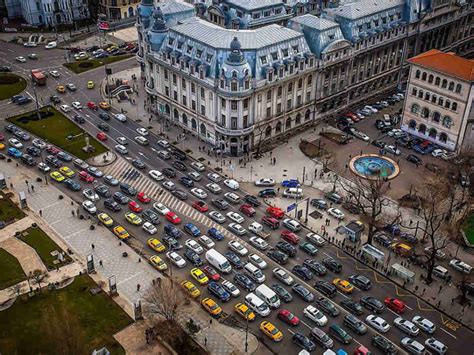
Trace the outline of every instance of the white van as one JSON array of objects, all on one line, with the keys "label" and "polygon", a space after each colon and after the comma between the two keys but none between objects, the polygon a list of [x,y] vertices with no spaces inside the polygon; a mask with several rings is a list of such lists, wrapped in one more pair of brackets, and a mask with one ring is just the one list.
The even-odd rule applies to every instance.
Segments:
[{"label": "white van", "polygon": [[245,304],[260,316],[265,317],[269,315],[270,313],[270,309],[267,305],[263,300],[253,293],[250,293],[245,296]]},{"label": "white van", "polygon": [[247,275],[254,281],[261,284],[261,283],[265,282],[265,276],[261,270],[261,269],[250,263],[246,263],[244,267],[245,270]]},{"label": "white van", "polygon": [[301,188],[287,188],[283,193],[283,197],[290,198],[302,198],[303,196],[303,192]]},{"label": "white van", "polygon": [[232,179],[226,179],[225,181],[224,179],[224,184],[228,187],[233,190],[238,190],[240,186],[238,182],[236,180]]},{"label": "white van", "polygon": [[207,261],[213,266],[223,273],[227,274],[231,273],[232,269],[231,265],[225,257],[215,249],[211,249],[206,252],[205,256]]},{"label": "white van", "polygon": [[134,138],[134,139],[138,144],[143,145],[144,145],[144,146],[149,144],[149,143],[148,139],[142,136],[137,136],[135,137]]},{"label": "white van", "polygon": [[279,307],[280,305],[280,300],[276,293],[266,285],[262,284],[256,288],[255,293],[256,295],[265,301],[270,308],[275,309]]},{"label": "white van", "polygon": [[230,202],[234,204],[236,204],[240,202],[240,197],[236,194],[232,192],[228,192],[224,194],[224,198]]}]

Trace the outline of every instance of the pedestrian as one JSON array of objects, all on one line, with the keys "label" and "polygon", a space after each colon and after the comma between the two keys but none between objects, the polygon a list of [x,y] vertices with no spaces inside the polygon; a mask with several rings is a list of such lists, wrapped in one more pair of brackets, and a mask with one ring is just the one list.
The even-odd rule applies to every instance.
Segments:
[{"label": "pedestrian", "polygon": [[103,263],[102,260],[99,260],[99,264],[102,268],[103,267]]},{"label": "pedestrian", "polygon": [[141,287],[141,285],[139,284],[137,284],[137,292],[139,292]]},{"label": "pedestrian", "polygon": [[437,293],[440,293],[443,287],[442,283],[439,288],[439,292]]},{"label": "pedestrian", "polygon": [[56,265],[56,271],[59,272],[59,265]]},{"label": "pedestrian", "polygon": [[426,288],[423,288],[422,293],[423,296],[426,290]]},{"label": "pedestrian", "polygon": [[141,262],[141,258],[139,256],[138,260],[139,264]]},{"label": "pedestrian", "polygon": [[278,187],[277,190],[278,193],[280,193],[280,187]]},{"label": "pedestrian", "polygon": [[440,307],[441,301],[442,300],[438,300],[437,305],[438,309]]},{"label": "pedestrian", "polygon": [[34,185],[31,185],[31,189],[33,193],[35,189],[34,186]]},{"label": "pedestrian", "polygon": [[72,201],[70,203],[72,207],[74,204],[74,202]]},{"label": "pedestrian", "polygon": [[72,209],[71,213],[74,218],[75,215],[75,211],[73,210]]},{"label": "pedestrian", "polygon": [[91,248],[94,250],[95,249],[95,245],[93,244],[91,244]]},{"label": "pedestrian", "polygon": [[452,298],[451,303],[451,305],[454,305],[455,298]]},{"label": "pedestrian", "polygon": [[206,348],[207,345],[207,337],[204,338],[204,344]]},{"label": "pedestrian", "polygon": [[409,226],[411,226],[413,224],[413,220],[410,220],[409,222]]},{"label": "pedestrian", "polygon": [[41,218],[42,216],[42,210],[39,210],[39,214]]}]

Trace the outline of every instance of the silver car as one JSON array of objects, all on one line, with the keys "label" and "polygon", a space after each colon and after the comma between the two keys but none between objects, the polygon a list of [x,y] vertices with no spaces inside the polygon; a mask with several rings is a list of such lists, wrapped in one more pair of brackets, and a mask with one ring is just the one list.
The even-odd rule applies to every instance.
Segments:
[{"label": "silver car", "polygon": [[433,351],[434,353],[442,355],[442,354],[446,354],[448,347],[444,344],[438,340],[432,337],[432,338],[427,339],[425,342],[425,346],[429,349]]},{"label": "silver car", "polygon": [[419,328],[415,326],[416,325],[411,322],[401,317],[397,317],[394,321],[394,325],[401,330],[409,335],[414,336],[418,335],[419,331]]},{"label": "silver car", "polygon": [[291,286],[294,282],[294,280],[287,272],[280,268],[274,268],[272,271],[274,277],[276,278],[286,285]]},{"label": "silver car", "polygon": [[219,185],[218,185],[215,183],[210,183],[206,185],[206,188],[211,192],[215,194],[217,194],[221,192],[222,190]]},{"label": "silver car", "polygon": [[433,334],[436,329],[436,327],[434,323],[427,319],[417,315],[413,317],[412,322],[422,330],[428,333],[429,334]]},{"label": "silver car", "polygon": [[401,340],[401,344],[404,349],[410,354],[417,355],[421,355],[425,353],[425,348],[422,344],[412,338],[406,337]]},{"label": "silver car", "polygon": [[389,331],[390,327],[390,325],[382,318],[378,316],[374,315],[370,315],[366,317],[366,322],[372,327],[378,331],[382,333],[385,333]]},{"label": "silver car", "polygon": [[225,216],[220,213],[216,211],[210,211],[208,215],[211,219],[220,224],[224,223],[226,220]]}]

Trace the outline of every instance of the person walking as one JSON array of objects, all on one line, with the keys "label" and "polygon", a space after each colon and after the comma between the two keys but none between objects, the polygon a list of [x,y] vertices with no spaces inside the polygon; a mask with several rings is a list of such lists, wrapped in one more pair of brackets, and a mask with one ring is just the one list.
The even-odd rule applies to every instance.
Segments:
[{"label": "person walking", "polygon": [[99,260],[99,264],[102,268],[103,267],[103,263],[102,260]]},{"label": "person walking", "polygon": [[139,284],[137,284],[137,292],[139,292],[141,287],[141,285]]},{"label": "person walking", "polygon": [[42,210],[39,210],[39,214],[41,218],[42,216]]},{"label": "person walking", "polygon": [[35,192],[35,188],[34,185],[31,185],[31,188],[32,192]]},{"label": "person walking", "polygon": [[94,250],[95,249],[95,245],[93,244],[91,244],[91,248]]}]

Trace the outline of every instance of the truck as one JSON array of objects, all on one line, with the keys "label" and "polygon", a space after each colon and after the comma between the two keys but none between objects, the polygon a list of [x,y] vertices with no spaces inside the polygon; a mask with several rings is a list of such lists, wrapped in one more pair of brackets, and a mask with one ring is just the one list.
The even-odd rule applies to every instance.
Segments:
[{"label": "truck", "polygon": [[210,249],[206,252],[205,256],[207,261],[221,272],[225,274],[228,274],[232,272],[232,268],[229,262],[226,257],[225,257],[215,249]]},{"label": "truck", "polygon": [[32,80],[37,84],[35,85],[41,86],[46,85],[46,77],[41,70],[37,69],[33,69],[31,70],[31,74]]},{"label": "truck", "polygon": [[248,228],[252,233],[261,238],[265,240],[270,238],[271,233],[264,232],[263,227],[260,223],[256,222],[254,222],[250,224]]}]

